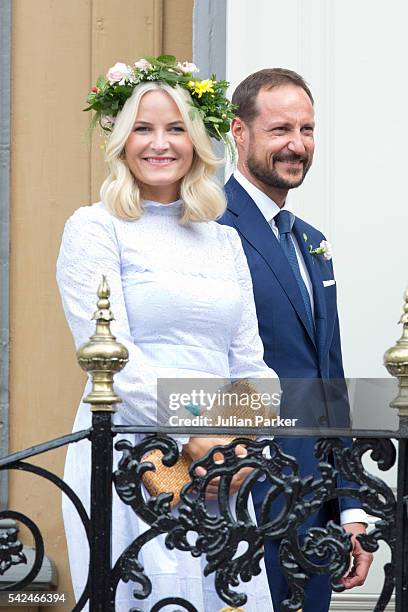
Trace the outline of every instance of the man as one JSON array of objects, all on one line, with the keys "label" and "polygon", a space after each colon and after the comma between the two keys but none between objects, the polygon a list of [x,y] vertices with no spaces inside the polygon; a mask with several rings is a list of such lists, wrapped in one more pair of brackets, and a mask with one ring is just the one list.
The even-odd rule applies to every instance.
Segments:
[{"label": "man", "polygon": [[[344,379],[336,301],[336,289],[328,244],[323,243],[323,252],[312,254],[308,248],[317,249],[325,237],[317,230],[294,215],[287,193],[302,183],[312,163],[314,150],[314,111],[312,94],[301,76],[292,71],[277,68],[261,70],[249,76],[237,88],[231,101],[239,107],[231,128],[238,152],[237,169],[227,183],[225,189],[229,207],[220,222],[236,228],[240,235],[251,272],[260,333],[264,346],[266,363],[275,370],[282,379]],[[363,584],[373,557],[363,549],[354,536],[365,531],[365,514],[351,498],[342,503],[340,520],[346,530],[353,534],[353,567],[342,581],[346,589]],[[265,547],[266,566],[275,610],[279,612],[282,601],[289,595],[286,581],[281,571],[278,556],[278,543],[268,541]],[[328,575],[311,574],[306,587],[304,612],[328,612],[331,594]],[[280,443],[284,451],[298,458],[302,476],[309,473],[318,474],[314,448],[315,438],[280,438]],[[252,494],[257,514],[266,493],[267,483],[258,483]],[[313,519],[313,525],[324,525],[332,517],[325,507]],[[325,416],[321,416],[317,423],[323,426],[329,425]]]}]

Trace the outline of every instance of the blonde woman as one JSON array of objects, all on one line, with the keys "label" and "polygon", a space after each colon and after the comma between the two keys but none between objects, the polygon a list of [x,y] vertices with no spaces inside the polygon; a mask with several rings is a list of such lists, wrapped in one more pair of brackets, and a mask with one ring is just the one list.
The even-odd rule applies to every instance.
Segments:
[{"label": "blonde woman", "polygon": [[[77,346],[86,341],[94,331],[90,318],[95,308],[95,292],[102,274],[106,274],[111,288],[111,307],[115,317],[112,327],[113,334],[129,349],[129,363],[115,379],[115,390],[123,400],[114,416],[115,424],[156,424],[157,378],[215,377],[232,378],[277,376],[263,363],[263,349],[258,333],[250,276],[239,238],[235,230],[215,223],[225,210],[225,197],[213,177],[218,162],[212,150],[209,134],[221,136],[226,132],[231,109],[216,81],[192,81],[191,65],[173,63],[166,72],[167,61],[155,64],[142,59],[132,67],[116,64],[90,95],[89,100],[108,136],[106,151],[108,176],[101,188],[101,202],[78,209],[66,223],[57,268],[57,277],[66,316]],[[205,559],[192,557],[188,552],[167,549],[161,535],[143,547],[139,559],[152,583],[152,594],[145,600],[136,600],[131,592],[138,586],[130,581],[118,585],[115,610],[128,611],[133,605],[148,611],[161,597],[180,596],[191,602],[199,612],[214,612],[225,606],[215,591],[213,577],[203,578]],[[75,512],[68,502],[63,507],[73,585],[77,599],[82,592],[87,575],[88,555],[86,539]],[[148,526],[113,494],[113,562]],[[66,463],[65,478],[89,508],[90,449],[87,441],[69,446]],[[240,584],[238,589],[248,595],[247,612],[266,612],[273,609],[264,570],[250,582]],[[197,437],[183,440],[184,450],[195,460],[217,443],[214,439]],[[75,431],[90,426],[89,406],[80,404],[74,426]],[[119,99],[124,84],[128,86],[129,98],[115,107],[116,117],[106,109],[106,100]],[[221,115],[217,124],[198,111],[206,96],[215,106],[210,112]],[[115,451],[114,463],[120,455]]]}]

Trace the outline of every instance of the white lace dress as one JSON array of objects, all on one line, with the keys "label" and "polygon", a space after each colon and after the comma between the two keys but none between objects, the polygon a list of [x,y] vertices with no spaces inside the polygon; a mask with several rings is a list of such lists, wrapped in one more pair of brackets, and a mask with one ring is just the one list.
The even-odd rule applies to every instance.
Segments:
[{"label": "white lace dress", "polygon": [[[155,424],[157,377],[276,377],[263,361],[263,347],[259,337],[250,275],[238,234],[231,228],[213,222],[180,224],[179,218],[182,202],[167,205],[146,201],[144,215],[137,221],[127,221],[116,218],[100,203],[78,209],[66,224],[57,265],[57,277],[65,313],[77,347],[88,340],[94,331],[94,323],[91,318],[96,306],[96,292],[102,273],[107,276],[111,291],[111,308],[115,317],[111,331],[129,350],[129,363],[115,378],[115,390],[122,399],[114,416],[114,422],[124,424]],[[143,547],[140,560],[154,587],[147,600],[137,600],[131,595],[137,584],[120,582],[117,591],[116,610],[126,612],[133,606],[149,611],[156,601],[169,596],[180,596],[192,602],[199,612],[215,612],[226,606],[215,592],[213,575],[203,578],[204,558],[193,558],[189,552],[166,549],[163,535]],[[63,511],[72,579],[76,598],[81,594],[87,576],[89,555],[84,531],[71,502],[64,500]],[[89,441],[69,445],[64,476],[89,510],[90,454]],[[122,503],[114,491],[113,510],[113,561],[148,526],[136,516],[130,507]],[[265,569],[248,583],[241,583],[237,590],[247,593],[246,612],[269,612],[273,610]],[[81,402],[75,419],[74,430],[86,429],[91,423],[90,406]],[[114,451],[114,468],[121,454]]]}]

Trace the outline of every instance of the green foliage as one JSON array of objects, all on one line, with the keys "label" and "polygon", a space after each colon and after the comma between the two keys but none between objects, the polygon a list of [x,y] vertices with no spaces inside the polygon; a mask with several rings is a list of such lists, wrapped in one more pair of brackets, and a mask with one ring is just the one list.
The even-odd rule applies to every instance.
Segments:
[{"label": "green foliage", "polygon": [[[127,66],[128,71],[120,81],[111,83],[105,76],[100,76],[92,90],[87,97],[88,106],[83,111],[95,111],[91,124],[91,130],[98,123],[105,132],[110,132],[112,128],[111,123],[104,121],[104,117],[114,118],[122,109],[126,101],[132,94],[135,87],[142,82],[161,81],[173,87],[178,85],[189,91],[191,98],[192,110],[197,111],[203,121],[210,136],[218,140],[224,140],[229,150],[232,143],[227,139],[231,121],[234,116],[235,106],[231,104],[225,96],[229,83],[224,80],[217,81],[213,73],[208,84],[196,80],[192,72],[188,72],[185,66],[178,63],[176,57],[172,55],[162,55],[156,58],[149,56],[142,58],[150,64],[143,68],[139,68]],[[193,83],[203,84],[203,88],[197,91],[189,85]],[[196,117],[194,111],[192,117]]]},{"label": "green foliage", "polygon": [[145,56],[144,60],[145,59],[154,67],[166,67],[173,66],[175,67],[177,63],[177,60],[175,56],[171,55],[161,55],[156,58],[152,56]]}]

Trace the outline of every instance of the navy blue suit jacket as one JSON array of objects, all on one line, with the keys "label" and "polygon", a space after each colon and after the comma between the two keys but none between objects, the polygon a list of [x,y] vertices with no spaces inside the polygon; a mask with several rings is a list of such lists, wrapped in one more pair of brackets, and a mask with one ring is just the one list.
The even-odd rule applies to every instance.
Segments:
[{"label": "navy blue suit jacket", "polygon": [[[343,382],[345,389],[336,298],[336,285],[324,286],[322,281],[334,279],[332,262],[319,255],[311,255],[308,250],[310,244],[317,248],[324,237],[322,233],[299,218],[295,220],[293,231],[304,259],[313,287],[315,323],[315,334],[310,328],[303,300],[297,282],[286,257],[270,226],[248,193],[232,176],[225,186],[228,207],[220,222],[235,228],[240,235],[249,266],[252,278],[260,335],[264,345],[264,359],[268,366],[274,369],[281,379],[314,379],[315,383],[320,384],[317,379],[337,379]],[[302,475],[313,474],[320,476],[313,450],[316,438],[280,438],[284,451],[297,457]],[[321,406],[313,417],[313,424],[319,426],[348,426],[348,405],[343,396],[338,403],[339,409],[334,408],[337,400],[317,402]],[[359,502],[351,498],[344,498],[340,500],[341,509],[360,507]],[[338,505],[334,504],[330,518],[338,519]]]}]

